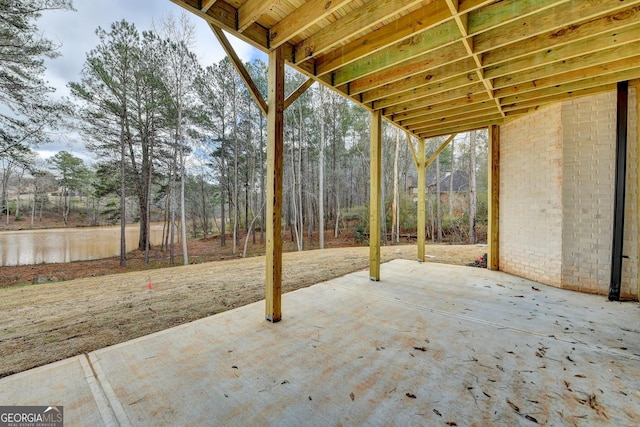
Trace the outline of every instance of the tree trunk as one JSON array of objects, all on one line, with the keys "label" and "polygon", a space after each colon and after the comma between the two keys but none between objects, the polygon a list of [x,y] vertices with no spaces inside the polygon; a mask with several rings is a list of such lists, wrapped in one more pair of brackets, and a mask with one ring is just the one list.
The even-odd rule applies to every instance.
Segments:
[{"label": "tree trunk", "polygon": [[121,231],[120,242],[120,266],[126,266],[126,175],[126,143],[124,134],[125,130],[124,115],[121,117],[120,142],[120,149],[121,147],[120,160],[120,223]]},{"label": "tree trunk", "polygon": [[470,160],[469,183],[469,243],[473,244],[477,243],[476,225],[477,215],[476,186],[476,131],[470,131]]},{"label": "tree trunk", "polygon": [[183,265],[189,265],[187,242],[185,206],[185,162],[184,160],[183,145],[181,141],[179,147],[180,169],[180,209],[181,231],[181,240],[183,256]]},{"label": "tree trunk", "polygon": [[321,84],[319,90],[320,99],[319,118],[321,123],[320,127],[319,156],[318,190],[318,198],[319,240],[319,245],[320,249],[324,249],[324,234],[325,226],[324,222],[325,218],[324,209],[324,158],[325,136],[325,112],[324,100],[325,89]]},{"label": "tree trunk", "polygon": [[399,151],[400,131],[398,128],[396,131],[396,139],[394,160],[393,181],[393,194],[391,210],[392,212],[392,221],[391,228],[392,226],[391,244],[399,243],[398,229],[397,225],[398,221],[397,213],[398,197],[398,161]]},{"label": "tree trunk", "polygon": [[455,153],[454,148],[455,138],[450,142],[451,150],[450,168],[449,191],[449,220],[453,219],[454,192],[454,187],[453,189],[454,181],[454,161]]}]

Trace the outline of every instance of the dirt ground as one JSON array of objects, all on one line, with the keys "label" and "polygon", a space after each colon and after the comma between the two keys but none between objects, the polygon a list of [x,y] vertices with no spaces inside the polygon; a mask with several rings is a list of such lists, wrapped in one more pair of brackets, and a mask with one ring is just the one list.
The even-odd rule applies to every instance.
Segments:
[{"label": "dirt ground", "polygon": [[[151,269],[141,270],[144,266],[140,254],[131,254],[127,267],[119,267],[117,259],[33,266],[3,267],[0,280],[0,377],[122,342],[260,300],[264,298],[264,255],[237,259],[230,253],[231,245],[222,250],[217,240],[202,240],[189,243],[189,251],[195,264],[165,268],[168,264],[166,252],[154,251]],[[328,249],[285,253],[283,261],[283,291],[288,292],[368,267],[368,246],[354,246],[353,237],[345,236],[342,241],[329,239]],[[486,252],[484,245],[427,245],[427,261],[465,265],[474,262]],[[398,258],[416,259],[416,245],[382,246],[382,262]],[[251,251],[259,253],[261,245],[257,244]],[[55,279],[60,281],[32,284]],[[176,262],[181,262],[181,255],[177,254]],[[341,243],[351,247],[338,248]]]}]

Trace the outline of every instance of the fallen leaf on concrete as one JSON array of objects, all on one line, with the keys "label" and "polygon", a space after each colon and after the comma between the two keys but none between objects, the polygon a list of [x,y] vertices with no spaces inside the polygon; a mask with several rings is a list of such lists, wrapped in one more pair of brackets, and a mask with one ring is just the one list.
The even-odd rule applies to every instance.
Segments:
[{"label": "fallen leaf on concrete", "polygon": [[355,396],[353,392],[351,392],[350,394],[350,398],[353,402],[355,400]]},{"label": "fallen leaf on concrete", "polygon": [[446,422],[446,425],[451,426],[457,426],[457,423],[453,422]]},{"label": "fallen leaf on concrete", "polygon": [[436,409],[433,409],[433,411],[436,415],[441,416],[442,416],[440,412]]},{"label": "fallen leaf on concrete", "polygon": [[416,399],[416,395],[412,393],[407,392],[406,395],[408,397],[414,399]]},{"label": "fallen leaf on concrete", "polygon": [[577,374],[575,375],[574,376],[574,377],[581,378],[586,378],[586,376],[581,374]]},{"label": "fallen leaf on concrete", "polygon": [[414,345],[413,349],[418,350],[424,352],[428,351],[427,350],[427,348],[423,346],[421,347],[415,347]]},{"label": "fallen leaf on concrete", "polygon": [[524,415],[524,417],[530,421],[534,422],[534,423],[538,424],[538,423],[537,419],[529,415]]},{"label": "fallen leaf on concrete", "polygon": [[532,285],[532,289],[535,291],[540,291],[540,289],[533,286]]}]

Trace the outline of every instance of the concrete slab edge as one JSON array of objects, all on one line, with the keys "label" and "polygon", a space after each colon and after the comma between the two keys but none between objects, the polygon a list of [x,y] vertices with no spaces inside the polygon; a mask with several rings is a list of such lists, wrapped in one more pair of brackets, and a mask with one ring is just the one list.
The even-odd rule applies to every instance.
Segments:
[{"label": "concrete slab edge", "polygon": [[113,426],[115,427],[119,426],[112,408],[108,401],[92,367],[87,355],[77,356],[86,378],[86,380],[93,396],[95,402],[105,426]]},{"label": "concrete slab edge", "polygon": [[[98,399],[95,400],[100,409],[101,416],[105,412],[110,412],[113,416],[112,420],[103,416],[106,425],[121,426],[127,427],[132,425],[124,409],[112,388],[101,367],[98,359],[94,353],[89,353],[85,359],[87,366],[95,380],[95,385],[99,390],[98,394],[103,397],[98,405]],[[92,386],[92,390],[95,398],[96,394]],[[112,422],[112,424],[107,424],[107,422]]]}]

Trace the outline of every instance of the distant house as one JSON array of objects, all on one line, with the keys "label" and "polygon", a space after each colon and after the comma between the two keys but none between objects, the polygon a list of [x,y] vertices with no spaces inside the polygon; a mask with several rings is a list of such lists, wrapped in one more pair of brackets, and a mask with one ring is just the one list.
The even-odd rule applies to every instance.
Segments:
[{"label": "distant house", "polygon": [[[453,183],[452,187],[454,196],[454,201],[453,206],[456,213],[461,214],[467,209],[468,203],[469,178],[467,173],[462,171],[454,171],[453,178]],[[440,198],[443,203],[448,205],[451,185],[451,171],[441,172],[440,183]],[[437,182],[436,176],[436,172],[428,172],[426,178],[426,190],[427,194],[435,195]],[[411,175],[407,177],[406,186],[408,193],[414,197],[414,201],[417,202],[417,196],[418,192],[416,175]]]},{"label": "distant house", "polygon": [[[467,172],[458,171],[454,171],[453,180],[453,192],[458,193],[464,193],[468,192],[469,179]],[[451,173],[448,171],[441,173],[440,184],[440,189],[441,193],[450,192],[451,178]],[[436,172],[428,172],[426,178],[427,193],[436,193]],[[409,194],[417,195],[417,175],[407,175],[406,187]]]}]

